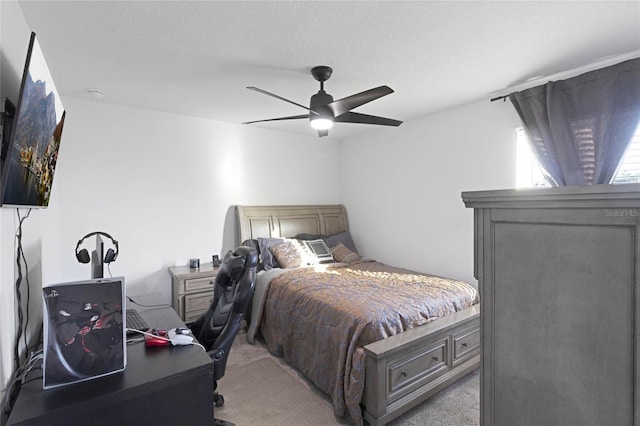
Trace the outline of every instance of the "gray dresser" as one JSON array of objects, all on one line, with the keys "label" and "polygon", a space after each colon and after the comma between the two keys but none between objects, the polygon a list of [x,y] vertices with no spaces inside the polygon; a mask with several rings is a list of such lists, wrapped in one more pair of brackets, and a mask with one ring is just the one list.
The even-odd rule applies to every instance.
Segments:
[{"label": "gray dresser", "polygon": [[505,426],[602,425],[640,425],[640,303],[640,184],[627,184],[543,189],[466,192],[461,195],[465,205],[474,209],[475,243],[475,275],[478,280],[481,297],[481,424]]}]

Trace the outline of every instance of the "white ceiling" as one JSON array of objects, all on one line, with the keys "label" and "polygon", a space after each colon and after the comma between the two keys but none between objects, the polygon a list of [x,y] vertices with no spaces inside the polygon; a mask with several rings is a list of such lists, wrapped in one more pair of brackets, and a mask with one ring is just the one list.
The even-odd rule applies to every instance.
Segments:
[{"label": "white ceiling", "polygon": [[[324,88],[337,99],[381,85],[388,85],[396,92],[355,110],[405,121],[478,99],[489,98],[488,94],[540,77],[583,66],[610,55],[623,55],[640,50],[640,1],[503,1],[354,1],[174,1],[66,1],[19,1],[29,27],[36,32],[62,97],[88,97],[84,90],[94,87],[107,93],[101,101],[236,123],[306,113],[301,108],[246,89],[253,85],[305,105],[320,86],[308,73],[314,65],[330,65],[335,72]],[[305,119],[254,125],[305,134],[313,134]],[[378,126],[337,123],[329,135],[341,139]]]}]

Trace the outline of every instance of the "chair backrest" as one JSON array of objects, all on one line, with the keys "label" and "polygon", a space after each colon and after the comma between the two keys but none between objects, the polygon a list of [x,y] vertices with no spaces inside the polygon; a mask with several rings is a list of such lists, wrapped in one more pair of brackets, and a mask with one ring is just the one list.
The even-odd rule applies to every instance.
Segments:
[{"label": "chair backrest", "polygon": [[214,298],[208,310],[191,327],[192,332],[196,338],[207,350],[214,361],[214,379],[217,380],[223,376],[230,349],[234,339],[240,328],[241,322],[247,310],[252,297],[255,285],[256,269],[258,262],[258,252],[252,248],[242,246],[233,251],[229,251],[225,256],[215,279]]}]

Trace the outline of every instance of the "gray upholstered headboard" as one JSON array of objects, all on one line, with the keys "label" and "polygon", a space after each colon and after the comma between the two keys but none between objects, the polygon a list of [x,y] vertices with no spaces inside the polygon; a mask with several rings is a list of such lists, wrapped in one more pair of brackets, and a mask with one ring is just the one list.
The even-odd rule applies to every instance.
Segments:
[{"label": "gray upholstered headboard", "polygon": [[302,233],[318,235],[334,235],[348,230],[346,213],[343,205],[307,205],[293,206],[237,206],[236,211],[240,234],[239,242],[260,237],[293,237]]}]

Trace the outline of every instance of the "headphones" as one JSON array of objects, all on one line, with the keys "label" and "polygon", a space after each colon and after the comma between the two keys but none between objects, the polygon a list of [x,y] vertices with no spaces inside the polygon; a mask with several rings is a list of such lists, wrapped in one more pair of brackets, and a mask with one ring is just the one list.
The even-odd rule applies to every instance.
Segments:
[{"label": "headphones", "polygon": [[90,256],[87,250],[85,249],[78,251],[78,249],[83,241],[88,238],[95,235],[99,235],[104,236],[110,239],[115,247],[115,253],[113,249],[109,248],[106,253],[104,257],[104,263],[108,264],[116,260],[119,250],[117,241],[107,233],[96,231],[97,232],[92,232],[86,235],[80,240],[78,242],[75,249],[75,253],[77,260],[81,263],[90,263]]}]

